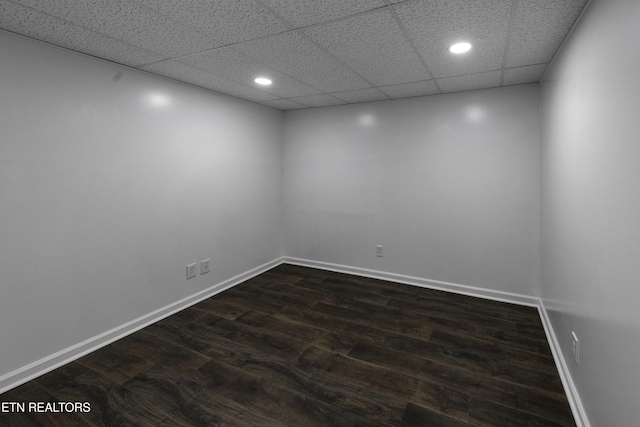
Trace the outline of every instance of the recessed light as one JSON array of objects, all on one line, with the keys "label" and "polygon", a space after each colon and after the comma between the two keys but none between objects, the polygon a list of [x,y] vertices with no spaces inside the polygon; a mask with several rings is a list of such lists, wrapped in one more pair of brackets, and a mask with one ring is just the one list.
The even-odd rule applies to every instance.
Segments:
[{"label": "recessed light", "polygon": [[259,77],[254,80],[257,84],[258,84],[267,86],[272,84],[272,82],[270,79],[263,77]]},{"label": "recessed light", "polygon": [[457,43],[450,46],[449,49],[450,52],[455,54],[459,54],[467,52],[472,48],[471,44],[467,42],[459,42],[461,43]]}]

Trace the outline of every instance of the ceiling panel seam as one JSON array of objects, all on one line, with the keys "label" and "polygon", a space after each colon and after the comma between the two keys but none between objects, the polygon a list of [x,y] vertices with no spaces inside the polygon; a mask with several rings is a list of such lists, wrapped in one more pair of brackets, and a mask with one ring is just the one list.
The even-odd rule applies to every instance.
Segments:
[{"label": "ceiling panel seam", "polygon": [[[388,8],[390,6],[382,6],[384,7],[377,8],[343,17],[317,24],[314,24],[297,28],[291,31],[297,31],[299,35],[322,51],[322,52],[342,66],[360,78],[365,82],[370,85],[370,88],[374,88],[377,86],[374,84],[340,59],[328,51],[322,46],[314,40],[305,34],[303,30],[317,27],[359,16],[371,13]],[[287,24],[292,25],[290,22],[273,10],[272,12]],[[266,9],[272,10],[260,0],[253,0],[263,5]],[[390,99],[392,99],[381,91],[379,91]],[[324,91],[321,92],[329,94]]]},{"label": "ceiling panel seam", "polygon": [[208,39],[213,41],[216,43],[221,45],[221,47],[225,45],[221,41],[217,40],[209,35],[203,33],[199,30],[195,28],[178,21],[173,18],[143,4],[136,0],[127,0],[136,4],[145,9],[156,15],[169,20],[189,30],[197,33]]},{"label": "ceiling panel seam", "polygon": [[[230,49],[256,63],[258,63],[269,69],[272,69],[293,80],[303,85],[316,90],[321,94],[325,92],[284,72],[263,62],[235,49],[230,46],[225,46],[224,49]],[[277,96],[281,99],[290,99],[287,97],[283,97],[263,89],[249,85],[245,82],[224,76],[219,75],[194,65],[183,62],[176,58],[171,59],[188,66],[212,75],[230,80],[243,85],[259,90],[268,94]],[[202,52],[182,56],[179,58],[184,58],[190,56],[202,55]],[[218,49],[208,50],[207,52],[213,51]]]},{"label": "ceiling panel seam", "polygon": [[[404,25],[397,14],[395,7],[399,4],[391,5],[389,0],[384,0],[385,4],[386,2],[390,8],[393,17],[395,21],[399,27],[401,32],[415,54],[423,65],[426,71],[429,78],[428,80],[432,80],[436,87],[439,92],[443,94],[443,92],[429,67],[417,48],[413,40],[409,35]],[[410,1],[399,3],[400,4],[406,4],[412,2]]]},{"label": "ceiling panel seam", "polygon": [[514,22],[518,5],[519,5],[519,0],[512,0],[512,3],[510,15],[508,27],[503,56],[503,60],[501,69],[500,86],[504,86],[505,65],[506,67],[509,50],[512,40],[514,28]]},{"label": "ceiling panel seam", "polygon": [[[83,42],[93,34],[97,34],[107,39],[114,40],[137,49],[152,53],[156,55],[164,57],[164,60],[152,62],[160,62],[171,58],[166,55],[147,48],[135,45],[127,41],[107,35],[93,29],[58,16],[56,16],[46,12],[38,10],[34,8],[12,0],[7,0],[10,2],[22,8],[28,9],[56,20],[61,21],[74,27],[80,28],[87,31],[89,33],[84,37]],[[89,56],[101,59],[109,62],[116,63],[120,65],[128,65],[123,64],[103,58],[62,46],[56,46],[58,47]],[[5,30],[28,38],[33,38],[26,35],[12,32],[13,31]],[[144,66],[152,63],[139,65],[140,66]],[[137,68],[137,66],[131,68]]]}]

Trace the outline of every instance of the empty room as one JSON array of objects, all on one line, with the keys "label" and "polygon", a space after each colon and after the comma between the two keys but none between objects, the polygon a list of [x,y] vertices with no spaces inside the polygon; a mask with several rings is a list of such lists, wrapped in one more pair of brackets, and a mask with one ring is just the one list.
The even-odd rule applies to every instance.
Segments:
[{"label": "empty room", "polygon": [[0,426],[517,426],[638,427],[640,393],[640,123],[640,1],[631,0],[0,0]]}]

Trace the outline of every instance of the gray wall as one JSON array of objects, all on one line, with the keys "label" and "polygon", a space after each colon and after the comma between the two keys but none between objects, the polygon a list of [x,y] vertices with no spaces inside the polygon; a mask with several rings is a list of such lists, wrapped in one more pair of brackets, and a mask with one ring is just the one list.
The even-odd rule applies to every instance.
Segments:
[{"label": "gray wall", "polygon": [[[581,365],[568,365],[593,426],[636,426],[640,378],[640,286],[640,143],[640,50],[632,43],[640,38],[640,3],[632,0],[594,0],[555,62],[542,87],[542,151],[540,147],[539,87],[529,86],[282,113],[0,32],[0,326],[0,376],[274,259],[285,255],[542,297],[567,361],[572,361],[570,332],[575,330],[581,340]],[[211,257],[212,273],[186,281],[184,265]],[[385,258],[375,258],[375,244],[385,245]]]},{"label": "gray wall", "polygon": [[[282,200],[282,112],[198,89],[8,34],[0,33],[0,251],[0,376],[281,256]],[[211,258],[212,273],[186,281],[185,264]]]},{"label": "gray wall", "polygon": [[[539,88],[535,86],[519,87],[289,112],[285,113],[284,167],[284,196],[285,252],[288,256],[339,264],[534,296],[539,296],[539,171],[540,141]],[[384,245],[384,258],[375,258],[376,244]]]},{"label": "gray wall", "polygon": [[[555,62],[543,85],[543,102],[544,120],[542,168],[542,277],[541,294],[589,418],[593,426],[638,426],[640,394],[640,226],[640,50],[640,3],[636,0],[597,0],[592,3]],[[580,366],[572,362],[571,331],[576,331],[581,345]]]}]

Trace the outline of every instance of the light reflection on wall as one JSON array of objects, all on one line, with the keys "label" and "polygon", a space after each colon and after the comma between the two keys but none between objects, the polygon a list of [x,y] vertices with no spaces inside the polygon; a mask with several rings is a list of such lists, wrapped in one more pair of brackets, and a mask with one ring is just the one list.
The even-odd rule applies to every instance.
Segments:
[{"label": "light reflection on wall", "polygon": [[374,125],[375,125],[376,121],[375,117],[373,115],[369,114],[363,114],[358,118],[358,122],[360,126],[365,127],[370,127]]},{"label": "light reflection on wall", "polygon": [[485,109],[480,106],[474,105],[467,107],[465,113],[466,117],[471,121],[475,122],[479,122],[483,121],[486,115],[486,113]]},{"label": "light reflection on wall", "polygon": [[168,95],[160,93],[149,93],[145,98],[146,102],[150,105],[155,107],[162,108],[168,107],[171,103],[171,99]]}]

